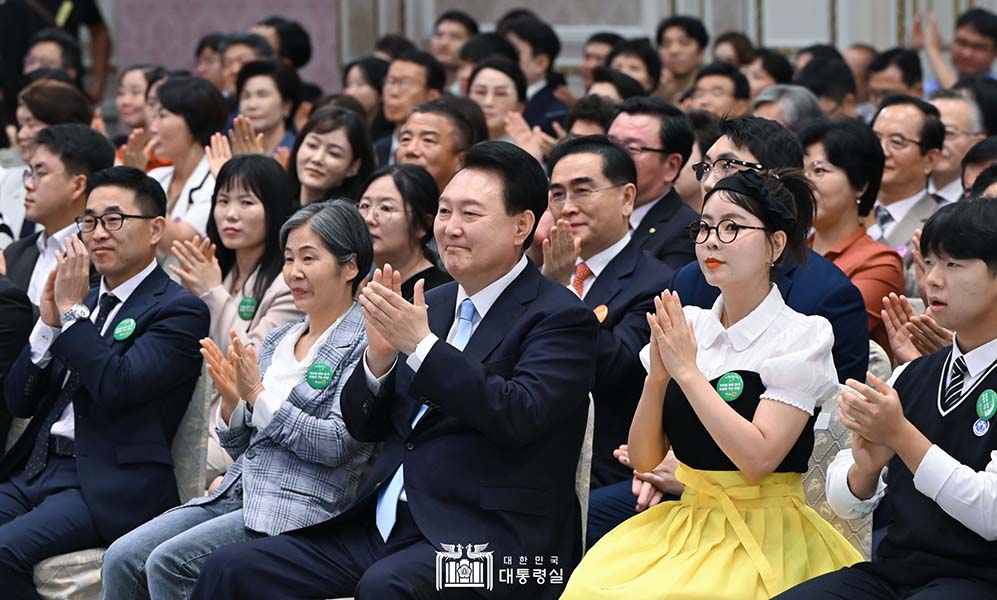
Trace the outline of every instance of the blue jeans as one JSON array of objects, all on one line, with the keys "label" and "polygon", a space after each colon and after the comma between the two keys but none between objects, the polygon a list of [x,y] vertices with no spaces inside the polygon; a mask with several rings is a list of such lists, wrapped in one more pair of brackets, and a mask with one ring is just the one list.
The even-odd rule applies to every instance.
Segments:
[{"label": "blue jeans", "polygon": [[241,481],[237,481],[221,496],[206,505],[184,506],[168,511],[125,535],[112,544],[104,556],[102,572],[102,597],[107,600],[164,599],[185,599],[190,596],[202,566],[214,550],[220,547],[251,540],[263,535],[244,528]]}]

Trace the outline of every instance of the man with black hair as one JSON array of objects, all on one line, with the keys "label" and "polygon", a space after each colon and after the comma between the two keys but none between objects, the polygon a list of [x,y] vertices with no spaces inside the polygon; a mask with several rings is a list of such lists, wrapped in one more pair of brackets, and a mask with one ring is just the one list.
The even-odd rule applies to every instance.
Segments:
[{"label": "man with black hair", "polygon": [[440,15],[435,22],[433,32],[429,42],[429,51],[433,56],[444,68],[446,72],[446,85],[449,92],[455,94],[461,94],[457,75],[461,64],[461,50],[465,43],[472,37],[479,33],[478,23],[468,14],[459,10],[448,10]]},{"label": "man with black hair", "polygon": [[452,178],[462,165],[467,152],[477,139],[470,122],[460,111],[442,98],[414,107],[399,130],[399,143],[395,160],[400,164],[413,164],[423,167],[434,178],[440,191],[444,190]]},{"label": "man with black hair", "polygon": [[692,96],[694,108],[711,113],[720,118],[733,118],[747,113],[750,108],[750,86],[747,79],[739,68],[727,62],[717,61],[705,66],[697,72],[692,91]]},{"label": "man with black hair", "polygon": [[793,66],[795,75],[799,75],[802,70],[811,60],[816,59],[840,60],[844,61],[844,57],[836,47],[832,45],[818,43],[803,48],[798,51],[794,59]]},{"label": "man with black hair", "polygon": [[606,60],[606,65],[627,75],[640,83],[645,94],[652,94],[658,86],[661,72],[661,64],[658,55],[652,46],[649,39],[645,37],[622,40],[612,50]]},{"label": "man with black hair", "polygon": [[694,244],[687,234],[687,226],[698,217],[679,197],[673,186],[692,151],[694,136],[691,125],[685,115],[677,108],[656,97],[635,97],[621,104],[608,132],[609,137],[627,151],[636,165],[637,177],[637,193],[629,221],[633,243],[673,269],[679,268],[695,258]]},{"label": "man with black hair", "polygon": [[60,69],[66,72],[78,86],[82,80],[83,70],[81,49],[77,40],[66,32],[56,28],[48,28],[39,32],[32,38],[31,45],[24,59],[23,72],[26,75],[40,68]]},{"label": "man with black hair", "polygon": [[205,35],[199,40],[195,49],[195,75],[210,82],[221,92],[225,93],[225,80],[222,62],[222,54],[228,38],[225,34],[214,32]]},{"label": "man with black hair", "polygon": [[663,68],[657,95],[669,102],[677,103],[683,93],[691,88],[696,74],[704,62],[705,50],[709,43],[709,35],[702,21],[694,17],[683,15],[676,15],[662,20],[658,25],[655,38],[658,44],[658,52]]},{"label": "man with black hair", "polygon": [[843,53],[843,57],[852,72],[856,85],[856,113],[867,122],[875,111],[875,107],[871,106],[868,96],[869,66],[879,52],[872,46],[864,43],[852,43]]},{"label": "man with black hair", "polygon": [[593,83],[593,73],[596,68],[607,64],[607,58],[615,45],[623,40],[622,36],[612,32],[596,32],[587,39],[582,50],[582,61],[579,68],[579,74],[583,89],[587,89]]},{"label": "man with black hair", "polygon": [[868,65],[868,93],[869,101],[878,109],[884,98],[891,95],[903,94],[918,97],[922,96],[922,69],[919,56],[916,52],[905,48],[895,47],[878,54]]},{"label": "man with black hair", "polygon": [[[5,382],[5,400],[13,415],[33,420],[0,464],[0,584],[10,598],[37,599],[32,572],[37,563],[50,557],[107,544],[179,502],[170,451],[174,436],[185,413],[202,366],[198,340],[209,334],[210,314],[204,303],[174,282],[156,264],[156,247],[165,225],[166,197],[158,183],[141,171],[127,166],[100,171],[86,181],[86,207],[77,221],[82,239],[71,235],[46,281],[37,322]],[[101,276],[100,286],[90,288],[90,259]]]},{"label": "man with black hair", "polygon": [[530,128],[539,126],[549,135],[554,135],[553,122],[561,123],[568,112],[566,104],[555,95],[556,83],[551,80],[555,62],[561,50],[560,40],[550,25],[535,18],[521,17],[508,21],[500,32],[517,50],[519,57],[519,64],[527,81],[527,100],[523,115]]},{"label": "man with black hair", "polygon": [[114,147],[106,137],[86,126],[78,124],[61,124],[43,129],[38,135],[35,149],[29,161],[29,168],[24,177],[26,218],[41,225],[43,229],[8,246],[4,251],[9,279],[25,291],[34,306],[40,306],[44,289],[50,272],[58,265],[58,255],[66,252],[66,241],[80,232],[74,219],[82,213],[86,202],[86,192],[89,178],[96,172],[113,166],[115,155]]},{"label": "man with black hair", "polygon": [[604,97],[597,95],[588,95],[577,100],[570,110],[566,119],[566,130],[569,135],[576,136],[602,134],[606,134],[615,116],[616,104]]},{"label": "man with black hair", "polygon": [[980,198],[985,196],[989,198],[997,198],[997,166],[991,164],[981,171],[970,189],[966,190],[966,200],[971,199]]},{"label": "man with black hair", "polygon": [[961,180],[964,193],[975,186],[975,182],[984,170],[997,162],[997,136],[990,136],[972,146],[963,158],[961,165]]},{"label": "man with black hair", "polygon": [[647,96],[647,91],[643,85],[632,77],[621,71],[604,66],[599,66],[594,69],[592,76],[592,83],[586,90],[587,96],[599,95],[617,104],[632,97]]},{"label": "man with black hair", "polygon": [[[86,27],[90,40],[89,55],[92,61],[92,75],[87,91],[90,97],[96,101],[102,98],[108,72],[111,49],[111,42],[108,28],[101,14],[97,0],[78,0],[70,3],[60,0],[35,0],[26,3],[34,18],[21,24],[33,31],[38,31],[43,28],[52,28],[66,33],[76,46],[77,57],[81,56],[79,49],[80,26]],[[78,61],[79,70],[73,76],[77,82],[82,81],[83,72],[82,61]],[[9,57],[15,60],[20,57]]]},{"label": "man with black hair", "polygon": [[854,78],[850,69],[843,59],[835,59],[813,58],[798,73],[793,83],[807,88],[817,96],[822,110],[827,118],[850,117],[856,116],[856,87]]},{"label": "man with black hair", "polygon": [[[925,284],[932,315],[939,325],[955,332],[951,345],[929,355],[922,355],[894,371],[888,383],[871,376],[866,384],[850,379],[838,400],[842,423],[853,433],[852,448],[840,452],[828,470],[826,484],[828,505],[842,518],[861,518],[886,499],[894,516],[872,562],[865,562],[812,579],[776,597],[781,600],[847,598],[857,600],[910,600],[935,598],[986,599],[997,597],[997,572],[992,559],[997,547],[997,430],[991,431],[997,409],[997,296],[997,203],[989,197],[946,205],[926,222],[920,244],[926,263]],[[908,343],[912,355],[921,354]]]},{"label": "man with black hair", "polygon": [[923,13],[916,14],[909,46],[914,50],[925,50],[935,77],[924,84],[924,93],[929,94],[937,90],[950,88],[960,80],[974,76],[986,76],[992,79],[997,78],[997,74],[992,69],[993,62],[997,57],[997,14],[982,8],[972,8],[960,15],[956,21],[954,37],[951,44],[951,67],[945,57],[943,44],[934,15],[929,16],[930,22],[926,33]]},{"label": "man with black hair", "polygon": [[290,68],[297,70],[307,65],[312,55],[312,47],[310,35],[299,22],[278,16],[271,16],[250,28],[251,32],[257,33],[266,39],[271,46],[275,55]]},{"label": "man with black hair", "polygon": [[878,197],[872,213],[873,222],[866,231],[871,237],[895,249],[902,257],[906,272],[906,290],[909,297],[918,297],[914,268],[913,235],[939,207],[939,200],[927,192],[928,180],[940,160],[945,136],[945,128],[937,108],[928,102],[912,96],[898,95],[885,98],[872,123],[872,127],[883,148],[886,160]]},{"label": "man with black hair", "polygon": [[929,102],[939,110],[941,120],[945,128],[945,138],[941,156],[929,179],[928,192],[939,197],[944,202],[956,202],[962,197],[964,190],[962,183],[962,163],[970,148],[985,138],[983,115],[975,100],[956,90],[938,90],[930,95]]},{"label": "man with black hair", "polygon": [[[494,552],[496,556],[542,556],[557,563],[557,580],[519,585],[496,582],[487,597],[556,599],[581,555],[580,514],[573,484],[596,367],[597,318],[569,289],[544,277],[524,256],[548,199],[547,179],[538,162],[522,149],[502,141],[485,141],[469,149],[464,166],[442,193],[434,230],[444,264],[455,280],[423,295],[422,284],[416,283],[413,303],[400,297],[400,276],[386,264],[359,295],[367,324],[368,344],[362,363],[348,379],[341,399],[345,424],[355,438],[385,444],[353,506],[324,524],[215,550],[203,569],[191,598],[273,599],[292,591],[300,597],[354,596],[361,600],[448,596],[442,588],[459,584],[449,567],[472,552]],[[450,551],[444,564],[438,555]]]},{"label": "man with black hair", "polygon": [[229,103],[230,112],[238,110],[238,99],[236,95],[236,83],[239,71],[243,64],[257,59],[274,57],[273,49],[266,39],[255,33],[236,33],[227,37],[222,53],[222,66],[225,83],[224,93]]},{"label": "man with black hair", "polygon": [[384,81],[382,95],[383,111],[386,119],[395,125],[392,133],[374,141],[374,150],[380,166],[385,166],[397,162],[396,152],[399,146],[399,129],[408,117],[410,111],[418,105],[437,99],[442,95],[446,76],[443,66],[429,53],[418,50],[410,50],[402,53],[390,63]]}]

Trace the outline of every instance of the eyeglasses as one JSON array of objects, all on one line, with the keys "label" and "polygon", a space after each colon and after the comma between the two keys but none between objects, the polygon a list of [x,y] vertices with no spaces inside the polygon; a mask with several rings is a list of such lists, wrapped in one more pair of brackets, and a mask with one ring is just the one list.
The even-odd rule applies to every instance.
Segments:
[{"label": "eyeglasses", "polygon": [[610,138],[613,143],[619,145],[633,157],[634,157],[647,152],[653,152],[662,154],[666,154],[670,153],[666,149],[644,146],[637,143],[632,143],[626,144],[615,138]]},{"label": "eyeglasses", "polygon": [[981,132],[977,131],[965,131],[953,126],[945,126],[945,135],[946,139],[955,137],[968,136],[972,136],[981,135]]},{"label": "eyeglasses", "polygon": [[715,226],[711,226],[706,222],[701,220],[693,223],[688,227],[689,234],[696,244],[702,244],[707,242],[710,236],[710,231],[716,231],[717,239],[722,243],[728,244],[733,242],[737,237],[739,231],[744,230],[765,230],[765,227],[742,225],[730,219],[723,219]]},{"label": "eyeglasses", "polygon": [[882,135],[878,133],[874,133],[884,148],[888,147],[890,150],[899,152],[904,150],[913,144],[918,146],[922,145],[922,141],[911,138],[899,133],[891,134],[885,138],[885,143]]},{"label": "eyeglasses", "polygon": [[691,97],[696,100],[704,98],[708,96],[717,99],[725,97],[733,97],[733,91],[718,87],[714,87],[712,88],[694,88],[692,92]]},{"label": "eyeglasses", "polygon": [[594,194],[612,189],[623,187],[625,184],[613,185],[601,188],[591,189],[583,187],[578,188],[572,191],[563,189],[551,190],[549,203],[553,205],[562,205],[569,199],[576,203],[586,203]]},{"label": "eyeglasses", "polygon": [[383,203],[375,205],[369,202],[361,201],[358,205],[358,210],[365,219],[369,218],[380,224],[385,224],[391,221],[395,214],[401,211],[396,207]]},{"label": "eyeglasses", "polygon": [[155,219],[155,216],[139,215],[134,215],[119,213],[109,213],[102,215],[86,215],[78,217],[74,220],[82,233],[90,233],[96,230],[98,222],[102,225],[105,231],[116,231],[122,229],[125,219],[139,219],[146,220]]},{"label": "eyeglasses", "polygon": [[756,171],[765,171],[766,167],[759,163],[754,163],[732,158],[720,158],[711,163],[703,161],[693,164],[691,168],[695,171],[697,181],[703,181],[711,172],[715,172],[719,178],[723,178],[740,169],[732,169],[732,167],[739,167]]},{"label": "eyeglasses", "polygon": [[[29,168],[22,173],[22,183],[26,185],[30,179],[37,186],[41,179],[52,173],[44,170],[33,170]],[[63,171],[56,174],[69,174]]]},{"label": "eyeglasses", "polygon": [[386,91],[390,89],[396,89],[401,92],[402,92],[422,83],[412,78],[391,78],[385,80],[383,84],[383,90]]}]

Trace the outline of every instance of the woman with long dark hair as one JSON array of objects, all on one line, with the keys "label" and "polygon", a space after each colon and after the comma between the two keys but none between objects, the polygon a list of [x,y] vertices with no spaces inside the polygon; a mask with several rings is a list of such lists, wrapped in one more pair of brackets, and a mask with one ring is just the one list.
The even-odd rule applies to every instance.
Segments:
[{"label": "woman with long dark hair", "polygon": [[356,202],[375,167],[375,160],[369,134],[362,116],[341,108],[324,108],[313,113],[298,135],[291,152],[288,167],[293,197],[299,207],[333,198],[347,198]]}]

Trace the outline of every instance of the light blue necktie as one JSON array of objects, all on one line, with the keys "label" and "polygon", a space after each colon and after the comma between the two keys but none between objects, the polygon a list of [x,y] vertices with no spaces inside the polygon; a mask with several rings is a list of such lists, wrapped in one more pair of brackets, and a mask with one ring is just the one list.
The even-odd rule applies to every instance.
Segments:
[{"label": "light blue necktie", "polygon": [[[396,521],[397,507],[404,485],[404,465],[401,464],[388,484],[383,488],[378,500],[376,510],[376,525],[382,537],[386,543]],[[473,326],[478,317],[476,309],[469,297],[462,301],[458,318],[458,327],[451,345],[462,351],[470,339]],[[412,430],[429,408],[423,403],[412,422]]]}]

